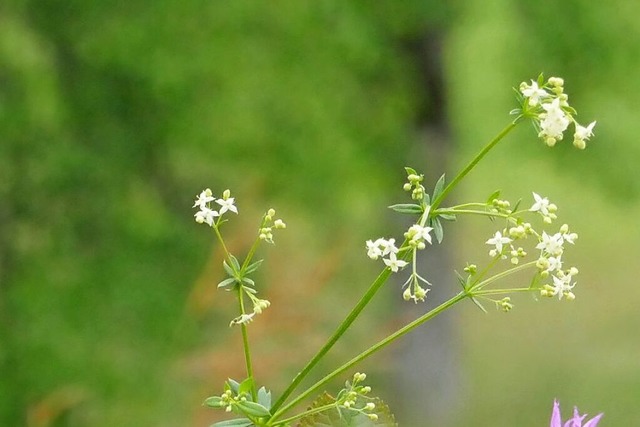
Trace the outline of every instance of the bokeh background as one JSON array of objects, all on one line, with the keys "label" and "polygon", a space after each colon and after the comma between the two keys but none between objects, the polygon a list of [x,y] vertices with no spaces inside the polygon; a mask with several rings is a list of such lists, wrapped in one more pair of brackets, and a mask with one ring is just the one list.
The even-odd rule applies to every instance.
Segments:
[{"label": "bokeh background", "polygon": [[[193,222],[192,199],[203,188],[232,189],[241,213],[224,227],[231,249],[239,254],[248,249],[263,210],[273,206],[289,226],[259,255],[267,260],[257,282],[273,305],[251,328],[258,381],[279,392],[341,319],[381,268],[365,257],[364,240],[380,236],[400,236],[405,224],[384,207],[403,200],[404,165],[423,170],[432,183],[443,172],[453,173],[509,121],[508,111],[516,105],[511,88],[541,72],[562,77],[583,124],[597,119],[596,136],[583,153],[564,142],[552,150],[540,143],[529,126],[521,127],[493,152],[454,195],[455,200],[481,199],[500,187],[507,198],[529,200],[532,189],[558,204],[560,217],[581,235],[571,259],[580,269],[575,303],[517,298],[512,313],[484,312],[463,303],[445,316],[363,364],[378,395],[390,403],[401,426],[546,426],[554,398],[560,399],[567,414],[573,404],[590,413],[606,412],[602,426],[640,426],[640,350],[637,277],[640,234],[638,113],[640,109],[640,3],[632,2],[470,0],[466,1],[171,1],[3,0],[0,6],[0,426],[207,426],[221,416],[200,406],[204,398],[219,391],[226,377],[242,378],[244,368],[238,333],[227,327],[236,307],[231,295],[214,290],[222,275],[220,250],[209,231]],[[398,285],[390,283],[348,336],[348,344],[336,347],[317,375],[457,290],[452,269],[487,259],[484,241],[493,233],[490,222],[467,220],[448,225],[446,244],[429,250],[437,290],[424,306],[410,307],[400,301]]]}]

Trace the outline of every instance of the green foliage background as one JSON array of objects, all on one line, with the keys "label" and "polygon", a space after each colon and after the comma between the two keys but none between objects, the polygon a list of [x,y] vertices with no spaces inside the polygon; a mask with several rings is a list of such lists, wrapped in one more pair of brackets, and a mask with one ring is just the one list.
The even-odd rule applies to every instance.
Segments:
[{"label": "green foliage background", "polygon": [[[286,295],[304,298],[308,279],[290,276],[327,265],[329,283],[312,295],[324,307],[344,311],[375,271],[362,257],[362,240],[390,227],[382,207],[397,200],[405,163],[422,170],[442,167],[411,155],[421,140],[415,123],[431,94],[421,86],[419,70],[406,44],[437,32],[443,40],[448,115],[454,136],[454,169],[506,124],[513,97],[510,87],[541,72],[562,76],[583,122],[597,119],[596,138],[585,152],[575,152],[567,143],[548,151],[528,129],[520,129],[474,175],[457,197],[488,193],[499,187],[516,199],[534,189],[549,196],[580,235],[577,264],[583,265],[575,305],[519,300],[514,313],[482,315],[470,306],[456,309],[464,339],[462,359],[467,381],[457,425],[544,425],[554,396],[589,411],[606,411],[605,425],[638,425],[634,399],[640,392],[639,342],[634,338],[638,292],[635,286],[639,181],[635,170],[640,147],[636,141],[639,81],[634,77],[640,61],[639,7],[632,2],[479,1],[225,2],[132,0],[128,2],[5,0],[0,8],[0,425],[57,426],[207,425],[213,415],[199,410],[200,399],[217,390],[225,378],[214,375],[218,367],[233,366],[212,347],[229,345],[230,302],[199,291],[217,282],[213,239],[191,221],[192,197],[206,185],[218,192],[231,187],[243,213],[229,229],[239,251],[253,233],[253,221],[263,207],[275,206],[290,225],[274,252],[271,277],[286,282],[281,301],[269,310],[286,310],[279,324],[287,326],[296,309]],[[482,246],[489,224],[458,224],[460,243],[458,264],[485,255]],[[319,316],[307,329],[288,331],[292,346],[313,328],[320,339],[338,314],[309,310]],[[383,327],[372,315],[356,339]],[[296,369],[275,359],[270,364],[285,373]],[[204,308],[192,308],[198,298],[205,298]],[[319,345],[311,339],[305,353]],[[278,386],[288,379],[270,378]],[[394,391],[378,389],[382,398]]]}]

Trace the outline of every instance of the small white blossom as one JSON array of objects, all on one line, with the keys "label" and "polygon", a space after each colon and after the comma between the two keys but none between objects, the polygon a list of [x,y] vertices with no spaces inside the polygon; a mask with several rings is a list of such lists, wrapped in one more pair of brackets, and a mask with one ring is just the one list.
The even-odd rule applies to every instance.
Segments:
[{"label": "small white blossom", "polygon": [[213,226],[213,222],[215,217],[219,216],[218,212],[213,210],[206,207],[202,207],[200,211],[195,214],[195,221],[198,223],[206,223],[210,226]]},{"label": "small white blossom", "polygon": [[432,244],[432,239],[430,233],[433,229],[432,227],[424,227],[418,224],[413,224],[405,234],[407,238],[416,243],[423,242],[421,241],[426,241],[430,244]]},{"label": "small white blossom", "polygon": [[550,289],[551,295],[549,296],[554,296],[558,295],[559,299],[562,299],[563,296],[569,299],[575,299],[574,294],[570,291],[575,287],[575,283],[571,282],[573,276],[568,274],[561,277],[553,276],[553,282],[552,289]]},{"label": "small white blossom", "polygon": [[550,255],[558,257],[563,254],[563,244],[564,242],[561,234],[557,233],[551,236],[550,236],[545,232],[542,233],[541,240],[536,247],[536,249],[540,249],[546,253]]},{"label": "small white blossom", "polygon": [[398,272],[399,269],[404,267],[408,264],[406,261],[402,260],[398,260],[396,256],[396,253],[392,252],[391,252],[388,259],[383,260],[386,265],[390,268],[392,272]]},{"label": "small white blossom", "polygon": [[543,138],[548,145],[553,146],[557,140],[561,140],[563,137],[563,133],[570,124],[570,120],[560,106],[560,98],[556,98],[551,102],[542,104],[542,108],[547,112],[540,114],[540,126],[541,130],[539,136]]},{"label": "small white blossom", "polygon": [[540,212],[544,216],[549,216],[549,210],[550,203],[548,198],[544,197],[544,198],[537,194],[538,193],[532,192],[535,202],[529,210],[533,212]]},{"label": "small white blossom", "polygon": [[228,211],[229,211],[233,212],[237,214],[239,212],[234,204],[234,198],[230,197],[226,199],[217,199],[215,202],[221,206],[219,213],[221,215]]},{"label": "small white blossom", "polygon": [[584,149],[586,146],[586,142],[593,134],[593,129],[597,121],[591,123],[586,127],[584,127],[575,122],[575,129],[573,145],[580,149]]},{"label": "small white blossom", "polygon": [[523,82],[520,87],[520,91],[525,97],[529,98],[528,103],[531,106],[535,106],[539,104],[540,99],[548,97],[550,95],[546,91],[538,86],[537,82],[531,79],[531,85],[527,85],[527,84]]},{"label": "small white blossom", "polygon": [[197,197],[193,206],[194,207],[198,207],[201,209],[206,208],[208,203],[214,200],[214,198],[212,195],[212,191],[208,188],[204,190]]},{"label": "small white blossom", "polygon": [[499,231],[497,231],[494,236],[494,237],[487,240],[485,244],[495,245],[495,251],[493,256],[497,254],[501,254],[503,249],[503,245],[509,243],[513,240],[512,239],[502,236],[502,233]]},{"label": "small white blossom", "polygon": [[241,314],[243,315],[237,317],[230,322],[230,326],[245,324],[247,324],[254,320],[253,319],[256,313],[254,312],[255,313],[247,314]]},{"label": "small white blossom", "polygon": [[382,257],[382,251],[379,246],[378,241],[379,239],[374,242],[372,240],[368,240],[366,243],[367,251],[367,256],[372,259],[377,260],[381,255]]}]

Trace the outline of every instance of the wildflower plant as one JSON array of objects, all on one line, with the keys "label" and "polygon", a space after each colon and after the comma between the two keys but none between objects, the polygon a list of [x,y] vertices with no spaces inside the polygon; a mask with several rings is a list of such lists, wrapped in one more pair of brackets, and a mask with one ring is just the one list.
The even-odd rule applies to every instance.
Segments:
[{"label": "wildflower plant", "polygon": [[[236,418],[216,423],[211,427],[286,426],[350,426],[397,425],[389,409],[380,399],[371,396],[371,388],[363,384],[367,375],[356,372],[336,394],[322,393],[305,409],[295,410],[332,380],[350,370],[358,363],[459,302],[469,300],[484,311],[486,305],[492,305],[507,313],[514,308],[511,298],[514,294],[525,293],[571,301],[576,298],[574,291],[578,269],[564,258],[579,236],[566,224],[557,222],[559,208],[545,196],[533,191],[527,201],[519,200],[515,202],[502,198],[499,191],[492,192],[486,199],[445,206],[447,197],[483,158],[520,123],[530,119],[539,138],[550,148],[563,139],[563,134],[572,125],[574,129],[574,146],[582,150],[592,136],[595,121],[584,127],[575,120],[577,113],[569,104],[562,79],[554,77],[545,80],[542,75],[529,83],[523,82],[516,91],[519,107],[510,113],[517,116],[494,138],[449,182],[441,175],[430,192],[425,186],[424,175],[409,167],[405,168],[407,178],[402,187],[408,195],[408,201],[390,206],[392,210],[413,218],[412,224],[402,235],[403,239],[396,237],[380,237],[366,241],[363,249],[370,259],[381,263],[382,270],[332,335],[291,381],[288,387],[272,400],[271,391],[257,385],[252,363],[248,332],[249,324],[270,306],[270,302],[258,296],[258,288],[251,276],[262,264],[262,260],[254,260],[258,247],[263,243],[273,244],[275,232],[287,227],[271,208],[263,215],[257,228],[255,241],[241,261],[227,250],[221,229],[231,214],[239,214],[230,190],[225,190],[218,199],[209,188],[202,191],[195,200],[195,221],[211,228],[224,253],[223,267],[227,275],[217,287],[236,296],[239,314],[230,321],[230,326],[239,328],[243,338],[246,378],[240,381],[229,379],[224,383],[222,392],[206,399],[204,405],[235,414]],[[307,389],[294,394],[302,382],[350,327],[392,274],[407,274],[401,290],[403,300],[419,303],[427,301],[429,291],[434,285],[418,273],[418,253],[444,240],[445,223],[473,215],[489,218],[496,227],[483,243],[487,249],[487,258],[466,265],[456,275],[460,290],[449,299],[407,324],[321,377]],[[552,426],[559,425],[559,409],[556,402]],[[522,282],[522,272],[528,272],[531,278]],[[584,426],[596,426],[594,419]]]}]

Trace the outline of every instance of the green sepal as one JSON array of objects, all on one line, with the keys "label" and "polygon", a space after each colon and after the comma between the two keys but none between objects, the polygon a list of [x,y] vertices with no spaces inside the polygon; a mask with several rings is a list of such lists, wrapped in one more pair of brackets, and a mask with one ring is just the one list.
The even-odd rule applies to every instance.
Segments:
[{"label": "green sepal", "polygon": [[241,401],[236,404],[237,408],[245,414],[250,416],[257,417],[266,417],[271,415],[268,409],[262,405],[258,403],[247,400],[248,401]]},{"label": "green sepal", "polygon": [[206,399],[203,404],[205,406],[213,407],[214,408],[218,408],[224,406],[224,405],[220,396],[213,396]]},{"label": "green sepal", "polygon": [[211,425],[210,427],[248,427],[253,425],[252,421],[246,418],[239,418],[237,419],[227,420],[219,422],[216,423]]},{"label": "green sepal", "polygon": [[434,234],[438,243],[441,243],[443,239],[444,231],[441,223],[438,217],[431,219],[431,225],[433,229],[434,233]]},{"label": "green sepal", "polygon": [[264,260],[259,260],[251,264],[246,268],[245,273],[246,274],[250,274],[256,271],[261,265],[263,261]]},{"label": "green sepal", "polygon": [[219,283],[217,286],[217,288],[225,288],[237,282],[235,278],[227,278]]},{"label": "green sepal", "polygon": [[445,174],[443,174],[438,180],[435,185],[433,192],[432,199],[434,200],[438,199],[444,188],[445,182]]},{"label": "green sepal", "polygon": [[418,214],[423,213],[423,207],[419,205],[415,204],[397,204],[387,207],[397,212],[403,213],[414,214]]}]

